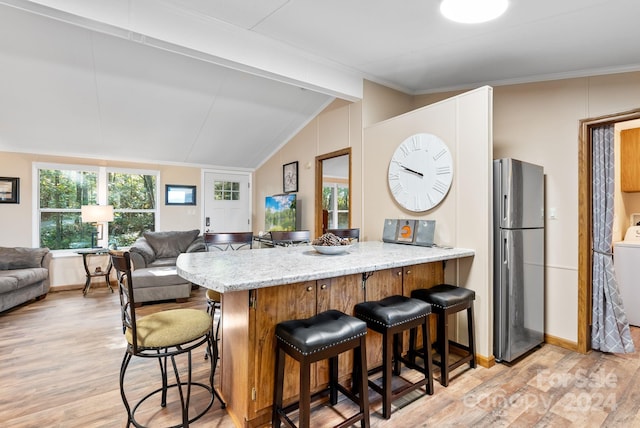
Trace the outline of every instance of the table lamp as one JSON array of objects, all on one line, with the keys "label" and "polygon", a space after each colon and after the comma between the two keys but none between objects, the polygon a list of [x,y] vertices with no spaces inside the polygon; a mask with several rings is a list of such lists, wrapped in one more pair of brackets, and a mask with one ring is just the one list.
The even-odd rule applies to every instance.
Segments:
[{"label": "table lamp", "polygon": [[103,223],[113,221],[114,219],[114,210],[112,205],[86,205],[81,207],[81,221],[84,223],[93,223],[95,227],[92,233],[91,247],[95,249],[97,241],[104,239],[103,238]]}]

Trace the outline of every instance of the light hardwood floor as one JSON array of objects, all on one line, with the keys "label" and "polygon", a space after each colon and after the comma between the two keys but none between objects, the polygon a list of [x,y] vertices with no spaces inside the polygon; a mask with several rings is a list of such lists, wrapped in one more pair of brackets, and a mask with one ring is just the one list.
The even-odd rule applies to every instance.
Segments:
[{"label": "light hardwood floor", "polygon": [[[50,293],[46,299],[0,314],[0,425],[7,427],[57,427],[64,428],[123,427],[126,421],[118,385],[118,373],[124,349],[117,293],[112,294],[98,283],[85,298],[80,290]],[[371,417],[372,427],[478,426],[483,427],[635,427],[640,426],[640,353],[617,355],[595,352],[583,355],[547,344],[512,367],[500,364],[489,369],[459,370],[447,389],[435,382],[434,396],[417,395],[396,401],[391,420],[381,418],[379,395],[369,394],[373,403]],[[158,371],[156,362],[133,360],[128,373],[127,383],[132,395],[140,394],[142,388],[157,384]],[[192,426],[226,428],[234,425],[217,401],[208,413]],[[152,426],[164,426],[178,411],[170,402],[166,410],[143,407],[140,418]],[[335,408],[324,407],[312,413],[314,428],[335,424],[337,413],[351,411],[345,399]],[[180,307],[205,308],[204,290],[193,291],[190,301]],[[195,378],[205,379],[206,364],[198,351],[194,356]],[[177,307],[175,302],[142,306],[142,313]],[[640,329],[632,328],[636,348],[640,348]],[[195,393],[194,407],[202,406],[204,395]]]}]

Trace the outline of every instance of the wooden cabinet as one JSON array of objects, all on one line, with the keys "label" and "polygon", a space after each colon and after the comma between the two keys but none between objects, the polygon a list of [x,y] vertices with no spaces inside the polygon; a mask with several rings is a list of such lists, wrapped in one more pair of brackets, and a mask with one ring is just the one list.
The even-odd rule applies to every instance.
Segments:
[{"label": "wooden cabinet", "polygon": [[[403,268],[403,295],[410,297],[413,290],[425,288],[429,288],[433,286],[444,282],[444,267],[442,262],[435,262],[433,263],[423,264],[407,266]],[[430,318],[430,336],[432,341],[436,341],[437,327],[436,318],[432,315]],[[404,345],[404,349],[408,350],[408,339],[409,333],[405,331]],[[418,335],[417,342],[418,347],[422,346],[422,340],[421,335]]]},{"label": "wooden cabinet", "polygon": [[[293,319],[307,318],[329,309],[336,309],[352,315],[354,305],[363,300],[363,292],[360,274],[260,289],[255,291],[255,297],[252,303],[253,309],[250,314],[250,330],[254,331],[249,360],[249,381],[251,392],[250,419],[257,418],[263,420],[270,415],[273,398],[275,355],[276,344],[275,335],[275,325],[280,322]],[[299,395],[299,366],[292,358],[287,358],[285,368],[284,401],[292,401]],[[314,364],[312,371],[312,389],[317,390],[328,383],[328,365],[325,361]],[[341,378],[349,377],[352,369],[352,358],[345,354],[339,361],[339,374]]]},{"label": "wooden cabinet", "polygon": [[[365,297],[365,301],[375,301],[391,295],[402,294],[402,268],[394,268],[367,273]],[[369,368],[377,367],[382,364],[382,335],[369,330],[367,337],[367,363]]]},{"label": "wooden cabinet", "polygon": [[621,131],[620,146],[621,185],[622,192],[640,192],[640,128],[634,128]]},{"label": "wooden cabinet", "polygon": [[[443,281],[442,262],[437,262],[365,273],[366,280],[363,284],[363,274],[348,275],[340,277],[275,286],[248,291],[231,292],[223,294],[222,305],[222,338],[221,391],[223,398],[229,404],[228,411],[237,426],[254,427],[266,425],[270,423],[274,383],[275,349],[275,324],[286,320],[306,318],[330,309],[336,309],[352,315],[355,304],[364,301],[378,300],[393,294],[409,295],[412,289],[431,286]],[[284,403],[295,400],[299,392],[299,365],[287,357],[285,369]],[[367,359],[370,368],[382,363],[381,335],[371,333],[367,338]],[[328,366],[326,362],[318,362],[312,372],[312,389],[317,390],[328,383]],[[351,377],[352,361],[350,353],[339,359],[339,376],[343,381]]]}]

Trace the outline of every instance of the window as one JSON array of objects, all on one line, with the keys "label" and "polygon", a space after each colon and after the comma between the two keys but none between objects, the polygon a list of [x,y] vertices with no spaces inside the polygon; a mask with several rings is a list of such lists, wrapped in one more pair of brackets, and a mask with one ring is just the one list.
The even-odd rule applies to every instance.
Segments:
[{"label": "window", "polygon": [[115,243],[118,247],[131,245],[144,231],[155,230],[158,173],[113,171],[108,173],[108,204],[114,205],[114,221],[109,226],[110,243]]},{"label": "window", "polygon": [[223,181],[219,181],[215,180],[214,183],[214,200],[240,200],[240,182]]},{"label": "window", "polygon": [[91,246],[91,235],[95,229],[93,225],[81,222],[81,205],[109,204],[114,206],[114,221],[109,223],[105,229],[103,245],[130,246],[145,230],[155,230],[157,210],[157,193],[158,171],[149,171],[127,170],[90,166],[34,164],[34,194],[38,195],[37,226],[38,246],[47,247],[53,250],[86,248]]},{"label": "window", "polygon": [[342,183],[336,182],[332,183],[325,180],[323,188],[323,209],[328,211],[328,228],[349,228],[349,190],[348,183]]}]

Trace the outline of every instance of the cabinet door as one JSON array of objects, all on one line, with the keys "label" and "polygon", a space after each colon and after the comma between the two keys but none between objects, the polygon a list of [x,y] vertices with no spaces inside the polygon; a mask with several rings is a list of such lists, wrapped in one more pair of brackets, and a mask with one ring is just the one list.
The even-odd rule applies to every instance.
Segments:
[{"label": "cabinet door", "polygon": [[[366,280],[365,297],[365,301],[372,301],[379,300],[392,295],[402,295],[402,268],[393,268],[384,270],[376,271]],[[382,335],[369,329],[367,337],[367,362],[369,369],[382,365]]]},{"label": "cabinet door", "polygon": [[[355,274],[346,276],[327,279],[317,281],[317,313],[331,309],[335,309],[349,315],[353,315],[353,309],[356,304],[363,301],[364,291],[362,285],[362,278],[361,274]],[[340,380],[344,380],[351,377],[353,363],[353,351],[348,351],[339,356],[338,372]],[[318,383],[313,386],[319,386],[328,384],[329,377],[327,360],[316,363],[316,371]]]},{"label": "cabinet door", "polygon": [[640,162],[640,128],[634,128],[632,129],[622,130],[620,136],[620,152],[621,174],[621,190],[624,192],[640,192],[640,169],[637,167]]},{"label": "cabinet door", "polygon": [[[410,297],[413,290],[425,288],[429,288],[433,286],[444,282],[444,271],[442,262],[429,263],[407,266],[403,268],[403,295]],[[432,342],[436,340],[436,333],[437,329],[436,318],[432,315],[430,318],[430,333]],[[404,348],[408,350],[408,333],[405,333]],[[420,333],[418,336],[418,346],[423,345]]]},{"label": "cabinet door", "polygon": [[[253,404],[254,415],[261,410],[271,408],[273,399],[275,360],[275,325],[280,322],[293,319],[307,318],[313,316],[316,311],[316,281],[305,282],[260,289],[256,291],[255,324],[255,337],[249,339],[255,344],[254,355],[249,357],[250,362],[253,362],[254,383],[255,397]],[[299,364],[287,356],[285,370],[284,401],[299,394]]]}]

